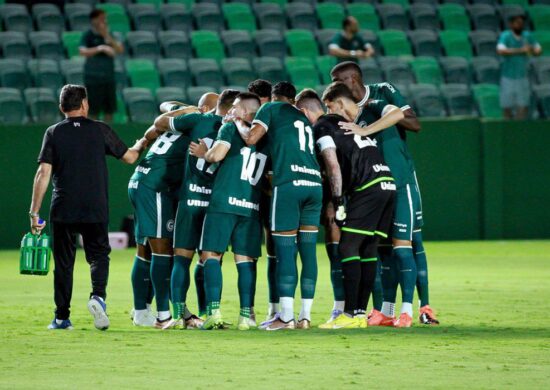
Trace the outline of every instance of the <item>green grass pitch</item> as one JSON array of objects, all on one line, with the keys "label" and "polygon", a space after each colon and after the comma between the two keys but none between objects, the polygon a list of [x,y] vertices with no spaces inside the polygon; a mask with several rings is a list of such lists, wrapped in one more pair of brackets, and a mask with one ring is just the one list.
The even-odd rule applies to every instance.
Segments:
[{"label": "green grass pitch", "polygon": [[[357,387],[386,388],[472,388],[487,389],[548,387],[550,375],[550,241],[510,241],[506,242],[460,242],[427,244],[431,289],[431,304],[438,312],[442,325],[438,327],[423,327],[417,324],[411,329],[369,328],[364,330],[336,331],[318,330],[268,333],[260,331],[161,331],[133,327],[128,317],[132,302],[129,276],[133,251],[113,251],[107,301],[112,326],[106,333],[95,330],[85,306],[89,289],[89,269],[79,250],[75,273],[72,320],[75,327],[73,331],[48,331],[46,327],[53,317],[52,274],[45,277],[18,275],[18,251],[0,251],[0,388],[112,389],[123,388],[194,388],[205,387],[250,389],[269,388],[303,388],[328,389]],[[324,321],[330,312],[332,299],[328,271],[328,262],[323,246],[319,246],[319,279],[313,315],[314,326]],[[238,309],[235,266],[228,256],[224,265],[224,293],[221,309],[226,319],[236,324]],[[265,260],[260,261],[256,303],[258,318],[264,318],[266,297]],[[193,284],[191,290],[191,306],[196,307]]]}]

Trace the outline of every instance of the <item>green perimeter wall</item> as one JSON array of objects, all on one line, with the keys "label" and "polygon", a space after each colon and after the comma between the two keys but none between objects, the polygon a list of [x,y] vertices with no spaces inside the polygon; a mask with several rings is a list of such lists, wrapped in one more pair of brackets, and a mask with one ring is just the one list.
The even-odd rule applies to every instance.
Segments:
[{"label": "green perimeter wall", "polygon": [[[425,222],[424,235],[429,240],[521,239],[550,238],[550,170],[550,121],[517,122],[471,120],[422,121],[422,131],[417,135],[409,133],[408,142],[415,160],[423,198]],[[37,157],[46,126],[30,125],[0,128],[0,140],[2,146],[0,180],[2,191],[0,195],[0,248],[16,248],[23,234],[28,231],[28,212]],[[110,196],[111,230],[119,230],[122,217],[132,212],[127,196],[127,182],[134,168],[108,157],[110,174]],[[128,145],[140,137],[147,127],[143,125],[131,124],[117,127],[116,131]],[[40,213],[48,218],[49,194]]]}]

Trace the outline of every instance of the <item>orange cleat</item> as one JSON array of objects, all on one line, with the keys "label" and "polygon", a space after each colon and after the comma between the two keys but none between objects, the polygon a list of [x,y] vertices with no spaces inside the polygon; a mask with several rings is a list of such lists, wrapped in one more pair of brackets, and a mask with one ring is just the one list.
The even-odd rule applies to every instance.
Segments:
[{"label": "orange cleat", "polygon": [[435,315],[433,311],[429,305],[425,305],[419,309],[419,321],[421,324],[428,325],[439,325],[439,322],[435,316]]},{"label": "orange cleat", "polygon": [[412,326],[412,317],[410,316],[406,313],[401,313],[400,317],[395,321],[394,326],[394,327],[403,328],[407,328]]},{"label": "orange cleat", "polygon": [[373,310],[370,315],[370,316],[367,321],[368,326],[394,326],[394,324],[395,318],[384,315],[381,311]]}]

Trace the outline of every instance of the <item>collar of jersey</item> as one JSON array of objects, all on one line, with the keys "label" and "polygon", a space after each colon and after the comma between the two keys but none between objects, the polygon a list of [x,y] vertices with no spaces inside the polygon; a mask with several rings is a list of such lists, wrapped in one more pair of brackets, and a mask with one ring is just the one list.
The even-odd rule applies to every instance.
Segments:
[{"label": "collar of jersey", "polygon": [[358,103],[357,102],[357,106],[361,107],[365,105],[369,98],[370,93],[370,89],[368,85],[364,85],[364,86],[366,90],[365,94],[362,100]]}]

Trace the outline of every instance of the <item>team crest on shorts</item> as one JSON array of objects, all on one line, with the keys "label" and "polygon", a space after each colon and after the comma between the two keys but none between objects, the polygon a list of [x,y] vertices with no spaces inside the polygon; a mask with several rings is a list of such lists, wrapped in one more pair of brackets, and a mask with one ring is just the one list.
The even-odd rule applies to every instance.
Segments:
[{"label": "team crest on shorts", "polygon": [[173,233],[174,227],[174,220],[172,219],[170,220],[168,220],[168,222],[166,224],[167,231],[171,233],[172,231]]}]

